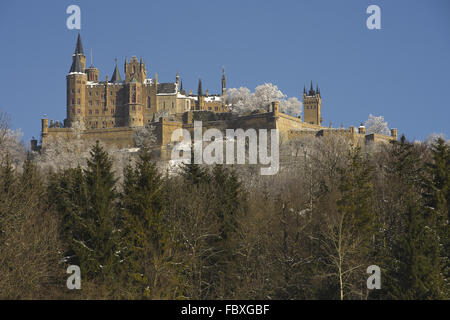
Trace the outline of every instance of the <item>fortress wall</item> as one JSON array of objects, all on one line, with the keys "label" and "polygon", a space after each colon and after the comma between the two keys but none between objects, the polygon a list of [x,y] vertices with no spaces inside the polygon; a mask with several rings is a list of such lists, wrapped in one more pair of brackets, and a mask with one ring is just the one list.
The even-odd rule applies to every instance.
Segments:
[{"label": "fortress wall", "polygon": [[[129,148],[134,146],[134,142],[133,138],[134,134],[134,130],[132,128],[125,127],[121,128],[110,128],[94,129],[90,129],[83,131],[82,135],[82,139],[91,140],[95,141],[98,140],[107,146],[113,147],[124,148]],[[72,129],[68,128],[48,128],[48,132],[43,135],[42,142],[43,147],[44,147],[49,138],[74,139],[74,134]]]},{"label": "fortress wall", "polygon": [[373,133],[374,134],[369,134],[365,136],[366,143],[380,143],[378,142],[384,143],[388,143],[391,141],[395,140],[395,138],[391,136],[384,135]]}]

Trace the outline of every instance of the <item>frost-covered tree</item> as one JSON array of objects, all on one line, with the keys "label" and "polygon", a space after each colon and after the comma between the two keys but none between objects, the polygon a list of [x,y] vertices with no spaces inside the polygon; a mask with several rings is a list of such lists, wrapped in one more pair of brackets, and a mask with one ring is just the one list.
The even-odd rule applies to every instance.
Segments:
[{"label": "frost-covered tree", "polygon": [[389,132],[388,123],[384,121],[384,117],[382,116],[378,116],[378,117],[371,114],[370,114],[368,119],[365,123],[366,131],[367,134],[377,133],[378,134],[389,135]]},{"label": "frost-covered tree", "polygon": [[13,167],[18,167],[21,162],[25,159],[25,148],[23,142],[21,141],[23,134],[20,129],[14,130],[9,128],[9,118],[7,114],[3,112],[0,112],[0,163],[4,161],[7,156]]},{"label": "frost-covered tree", "polygon": [[276,101],[281,101],[285,99],[286,95],[279,90],[277,86],[270,83],[265,83],[265,84],[257,86],[254,93],[253,92],[254,98],[255,107],[259,109],[265,109],[269,106],[271,102]]},{"label": "frost-covered tree", "polygon": [[252,98],[252,93],[248,88],[244,87],[238,88],[232,88],[228,89],[227,94],[227,103],[231,105],[231,110],[236,113],[242,114],[251,111],[251,106],[253,105]]},{"label": "frost-covered tree", "polygon": [[145,147],[150,148],[151,148],[154,143],[155,145],[156,139],[155,126],[154,126],[150,124],[145,125],[147,126],[137,128],[135,131],[134,138],[135,146],[139,148]]},{"label": "frost-covered tree", "polygon": [[227,90],[227,102],[231,107],[232,112],[243,114],[258,110],[266,110],[272,101],[280,101],[280,110],[281,112],[290,114],[297,117],[302,111],[302,103],[295,97],[288,98],[277,86],[271,83],[266,83],[256,87],[253,93],[247,87],[233,88]]},{"label": "frost-covered tree", "polygon": [[433,133],[429,135],[428,136],[424,142],[426,145],[430,146],[436,143],[440,137],[443,141],[446,141],[446,144],[450,144],[450,140],[448,140],[445,138],[445,134],[441,133]]},{"label": "frost-covered tree", "polygon": [[302,111],[302,103],[296,97],[292,97],[285,100],[281,100],[280,103],[280,111],[287,114],[294,116],[299,116]]}]

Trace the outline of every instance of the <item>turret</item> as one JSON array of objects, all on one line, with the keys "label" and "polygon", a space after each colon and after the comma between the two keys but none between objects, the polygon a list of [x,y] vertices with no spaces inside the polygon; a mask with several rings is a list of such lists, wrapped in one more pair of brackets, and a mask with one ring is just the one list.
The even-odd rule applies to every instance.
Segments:
[{"label": "turret", "polygon": [[361,122],[361,124],[358,129],[359,134],[361,134],[365,135],[366,131],[365,127]]},{"label": "turret", "polygon": [[393,128],[391,130],[391,134],[392,138],[396,140],[398,139],[397,136],[398,132],[397,134],[397,129]]},{"label": "turret", "polygon": [[146,70],[144,62],[143,64],[143,60],[141,57],[140,63],[134,55],[129,62],[125,61],[125,82],[128,83],[132,81],[134,79],[142,84],[146,78]]},{"label": "turret", "polygon": [[303,94],[304,116],[303,118],[305,122],[312,124],[318,125],[322,125],[321,108],[321,101],[322,103],[320,92],[318,85],[316,86],[316,90],[314,90],[312,81],[311,80],[310,89],[307,93],[306,88],[304,85]]},{"label": "turret", "polygon": [[117,63],[117,59],[115,59],[115,68],[111,77],[111,82],[113,83],[120,82],[122,81],[120,73],[118,67]]},{"label": "turret", "polygon": [[98,82],[99,76],[99,70],[92,65],[86,70],[87,77],[87,81],[89,81]]},{"label": "turret", "polygon": [[[67,85],[67,108],[66,112],[67,114],[66,123],[70,126],[73,121],[84,121],[85,114],[86,110],[85,107],[87,74],[85,72],[85,64],[86,60],[84,54],[80,34],[78,36],[72,63],[69,73],[66,77]],[[95,75],[95,70],[90,70],[90,76]]]}]

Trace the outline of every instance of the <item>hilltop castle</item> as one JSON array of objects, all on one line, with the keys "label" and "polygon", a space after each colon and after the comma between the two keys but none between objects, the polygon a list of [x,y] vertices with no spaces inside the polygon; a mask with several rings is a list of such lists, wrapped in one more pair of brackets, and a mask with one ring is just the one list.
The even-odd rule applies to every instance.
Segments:
[{"label": "hilltop castle", "polygon": [[[104,81],[99,81],[99,70],[92,65],[86,69],[86,59],[79,33],[72,58],[72,63],[67,78],[67,99],[66,118],[62,124],[42,119],[41,143],[44,147],[48,139],[57,137],[74,138],[73,123],[83,123],[82,138],[99,140],[108,145],[115,145],[122,148],[130,148],[134,146],[133,137],[136,129],[150,123],[156,128],[157,142],[161,150],[160,155],[164,158],[171,143],[171,134],[175,129],[184,128],[192,132],[194,120],[202,120],[204,129],[213,127],[223,130],[228,128],[279,129],[281,138],[292,139],[305,135],[323,136],[329,134],[338,134],[347,136],[356,143],[363,145],[367,142],[389,141],[397,138],[397,129],[391,129],[391,136],[375,134],[366,135],[364,126],[360,126],[357,133],[354,127],[337,129],[322,126],[322,98],[318,85],[314,91],[312,83],[308,92],[305,87],[302,94],[304,109],[303,118],[290,116],[279,111],[278,102],[273,102],[266,111],[243,116],[237,116],[231,113],[226,103],[226,76],[222,68],[221,94],[209,94],[208,89],[204,94],[201,79],[199,81],[197,94],[187,93],[183,88],[183,84],[178,72],[173,83],[159,83],[157,73],[151,78],[147,78],[147,70],[142,57],[139,62],[134,55],[131,60],[125,59],[123,79],[116,63],[110,80],[107,75]],[[36,140],[32,140],[32,149],[39,149]]]}]

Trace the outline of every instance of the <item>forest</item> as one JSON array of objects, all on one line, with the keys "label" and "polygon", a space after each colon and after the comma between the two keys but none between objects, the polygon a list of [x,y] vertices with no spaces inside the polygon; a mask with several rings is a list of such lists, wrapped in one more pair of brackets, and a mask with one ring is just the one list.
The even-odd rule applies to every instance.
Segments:
[{"label": "forest", "polygon": [[[425,143],[408,141],[404,135],[396,142],[378,145],[366,150],[353,146],[345,139],[337,136],[309,137],[283,143],[280,147],[280,171],[274,176],[261,176],[256,165],[212,165],[183,164],[177,170],[164,167],[145,145],[124,160],[98,142],[88,142],[86,154],[76,144],[54,147],[52,154],[27,152],[2,116],[0,123],[0,299],[261,299],[265,300],[336,299],[371,300],[390,299],[449,299],[449,220],[450,152],[448,142],[440,137]],[[68,265],[78,265],[81,271],[81,290],[69,290],[66,285]],[[381,270],[381,289],[367,289],[367,266],[378,265]]]}]

